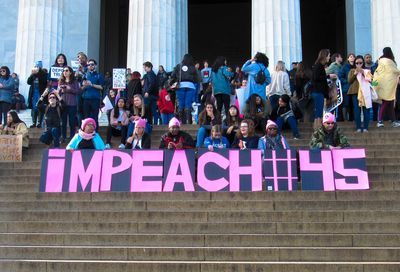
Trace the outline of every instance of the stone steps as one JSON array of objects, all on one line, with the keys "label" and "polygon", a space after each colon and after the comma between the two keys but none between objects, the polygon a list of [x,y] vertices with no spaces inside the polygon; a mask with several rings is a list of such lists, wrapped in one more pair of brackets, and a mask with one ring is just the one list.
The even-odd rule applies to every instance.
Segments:
[{"label": "stone steps", "polygon": [[16,246],[20,247],[27,246],[66,246],[89,247],[93,246],[100,247],[118,246],[125,247],[135,246],[164,247],[172,246],[179,247],[284,247],[398,247],[400,240],[400,234],[317,234],[313,233],[309,234],[197,234],[147,234],[143,233],[131,234],[111,233],[109,234],[87,233],[78,234],[74,233],[10,233],[4,234],[0,233],[0,246]]},{"label": "stone steps", "polygon": [[211,261],[159,261],[155,262],[151,261],[129,261],[73,260],[68,261],[62,260],[0,260],[0,271],[9,272],[13,271],[28,272],[44,271],[48,272],[71,271],[78,271],[93,272],[104,271],[123,272],[127,271],[144,272],[163,271],[186,272],[212,272],[217,271],[222,272],[241,271],[239,272],[250,271],[275,271],[279,272],[296,271],[325,271],[340,272],[361,271],[365,272],[388,271],[397,271],[400,262],[372,262],[368,261],[364,262],[287,262],[283,261],[277,262],[270,262],[266,261],[258,262],[233,262]]}]

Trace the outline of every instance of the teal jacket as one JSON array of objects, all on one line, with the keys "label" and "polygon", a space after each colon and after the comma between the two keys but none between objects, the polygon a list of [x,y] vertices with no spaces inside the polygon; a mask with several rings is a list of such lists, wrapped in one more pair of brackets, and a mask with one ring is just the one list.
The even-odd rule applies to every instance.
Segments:
[{"label": "teal jacket", "polygon": [[231,88],[230,81],[233,76],[233,72],[229,72],[227,66],[223,66],[218,69],[217,73],[213,72],[212,71],[211,81],[213,86],[214,94],[224,94],[231,95]]},{"label": "teal jacket", "polygon": [[[66,148],[68,150],[77,150],[80,142],[82,141],[82,137],[78,134],[80,133],[76,133],[74,137],[72,138],[70,142]],[[93,139],[94,145],[96,150],[104,150],[105,148],[104,142],[98,133],[96,133],[94,138]]]}]

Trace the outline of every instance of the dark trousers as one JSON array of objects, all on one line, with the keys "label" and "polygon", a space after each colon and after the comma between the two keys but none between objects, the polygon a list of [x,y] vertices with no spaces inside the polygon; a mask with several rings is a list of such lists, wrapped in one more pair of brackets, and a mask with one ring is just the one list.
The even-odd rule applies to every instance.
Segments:
[{"label": "dark trousers", "polygon": [[109,144],[111,143],[111,140],[112,136],[121,136],[121,143],[124,144],[126,143],[127,133],[127,126],[121,126],[121,130],[116,129],[116,128],[109,125],[107,129],[106,143]]},{"label": "dark trousers", "polygon": [[6,103],[8,102],[1,101],[0,104],[0,124],[2,119],[5,126],[7,123],[7,113],[10,111],[11,107],[11,103]]},{"label": "dark trousers", "polygon": [[48,127],[46,131],[44,131],[40,138],[40,141],[45,144],[48,145],[50,145],[54,140],[54,147],[56,147],[56,148],[60,146],[60,128],[58,127]]},{"label": "dark trousers", "polygon": [[150,107],[153,119],[153,124],[156,125],[159,123],[160,115],[159,115],[157,103],[158,97],[150,95],[149,96],[149,97],[144,99],[145,103],[145,105],[149,105],[149,107]]},{"label": "dark trousers", "polygon": [[379,112],[378,121],[382,121],[386,119],[386,118],[392,121],[394,121],[396,120],[394,107],[394,102],[396,101],[390,101],[382,100],[381,108],[380,108]]},{"label": "dark trousers", "polygon": [[100,103],[100,99],[83,99],[83,118],[85,119],[91,117],[89,118],[93,118],[96,122],[97,128],[99,127],[98,124],[98,118]]},{"label": "dark trousers", "polygon": [[37,109],[32,109],[31,112],[32,121],[34,125],[39,124],[37,125],[42,125],[43,120],[44,116],[44,114]]},{"label": "dark trousers", "polygon": [[65,140],[66,139],[67,129],[67,118],[68,120],[68,121],[70,129],[70,138],[72,138],[73,137],[75,133],[76,121],[77,107],[75,106],[66,106],[63,111],[62,116],[62,136]]},{"label": "dark trousers", "polygon": [[230,95],[226,94],[216,94],[215,96],[217,103],[217,108],[220,113],[222,113],[222,108],[224,105],[225,115],[226,116],[228,116],[228,113],[230,105]]}]

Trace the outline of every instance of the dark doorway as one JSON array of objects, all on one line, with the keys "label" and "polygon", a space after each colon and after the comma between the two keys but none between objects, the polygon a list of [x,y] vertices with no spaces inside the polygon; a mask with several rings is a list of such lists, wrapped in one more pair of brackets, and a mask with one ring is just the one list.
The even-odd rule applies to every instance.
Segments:
[{"label": "dark doorway", "polygon": [[347,53],[346,24],[346,17],[345,0],[301,0],[301,20],[302,42],[303,62],[309,67],[313,64],[317,57],[320,49],[326,48],[330,49],[332,55],[335,52],[341,53],[345,57]]},{"label": "dark doorway", "polygon": [[192,0],[188,0],[188,21],[189,51],[197,61],[201,61],[208,58],[211,66],[217,56],[221,55],[227,57],[230,66],[242,65],[245,61],[251,57],[251,0]]},{"label": "dark doorway", "polygon": [[108,71],[112,72],[112,68],[122,68],[126,67],[127,61],[127,50],[129,7],[129,0],[101,0],[101,14],[100,37],[100,52],[99,67],[102,72]]}]

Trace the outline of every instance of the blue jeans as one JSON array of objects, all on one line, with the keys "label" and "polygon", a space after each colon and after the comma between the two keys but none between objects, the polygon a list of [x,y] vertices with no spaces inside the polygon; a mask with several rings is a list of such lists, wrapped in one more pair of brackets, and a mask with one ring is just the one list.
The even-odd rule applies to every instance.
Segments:
[{"label": "blue jeans", "polygon": [[70,138],[72,138],[73,137],[75,133],[76,121],[77,107],[75,106],[66,106],[62,114],[62,136],[65,140],[66,139],[67,129],[67,118],[69,122],[70,132]]},{"label": "blue jeans", "polygon": [[312,98],[314,102],[314,119],[321,118],[323,117],[324,101],[324,96],[321,92],[313,91],[311,94]]},{"label": "blue jeans", "polygon": [[[299,133],[297,125],[297,121],[294,116],[291,116],[286,119],[286,123],[288,123],[292,131],[294,137],[299,137]],[[284,118],[280,117],[278,117],[276,121],[277,126],[278,124],[279,131],[282,131],[283,126],[285,123]]]},{"label": "blue jeans", "polygon": [[168,125],[169,121],[174,117],[174,114],[172,113],[161,113],[161,118],[163,126],[164,125]]},{"label": "blue jeans", "polygon": [[59,147],[60,145],[60,128],[58,127],[50,127],[41,135],[40,140],[43,143],[49,145],[54,141],[54,147]]},{"label": "blue jeans", "polygon": [[155,96],[149,95],[149,97],[145,98],[144,99],[145,105],[149,105],[152,114],[153,120],[153,124],[156,125],[158,124],[158,121],[160,118],[158,111],[157,102],[158,98]]},{"label": "blue jeans", "polygon": [[[358,100],[357,95],[351,95],[352,100],[353,104],[354,112],[354,116],[356,125],[356,129],[362,129],[361,120],[361,111],[359,106],[358,105]],[[362,107],[364,121],[363,124],[363,128],[368,130],[370,118],[370,109],[368,109],[364,107]]]},{"label": "blue jeans", "polygon": [[176,90],[176,96],[178,100],[178,109],[181,110],[187,109],[190,110],[192,106],[192,104],[194,100],[194,96],[196,92],[196,89],[186,88],[178,88],[180,89]]},{"label": "blue jeans", "polygon": [[206,128],[202,127],[200,127],[197,133],[196,147],[198,148],[203,146],[205,138],[207,137],[207,135],[209,132]]},{"label": "blue jeans", "polygon": [[[129,122],[127,136],[127,138],[131,136],[132,136],[133,133],[135,128],[135,123],[133,122]],[[146,123],[145,132],[149,134],[151,134],[152,130],[152,125],[148,123]]]},{"label": "blue jeans", "polygon": [[85,119],[89,117],[94,119],[96,122],[97,130],[98,128],[98,119],[100,103],[100,99],[83,99],[83,118]]}]

